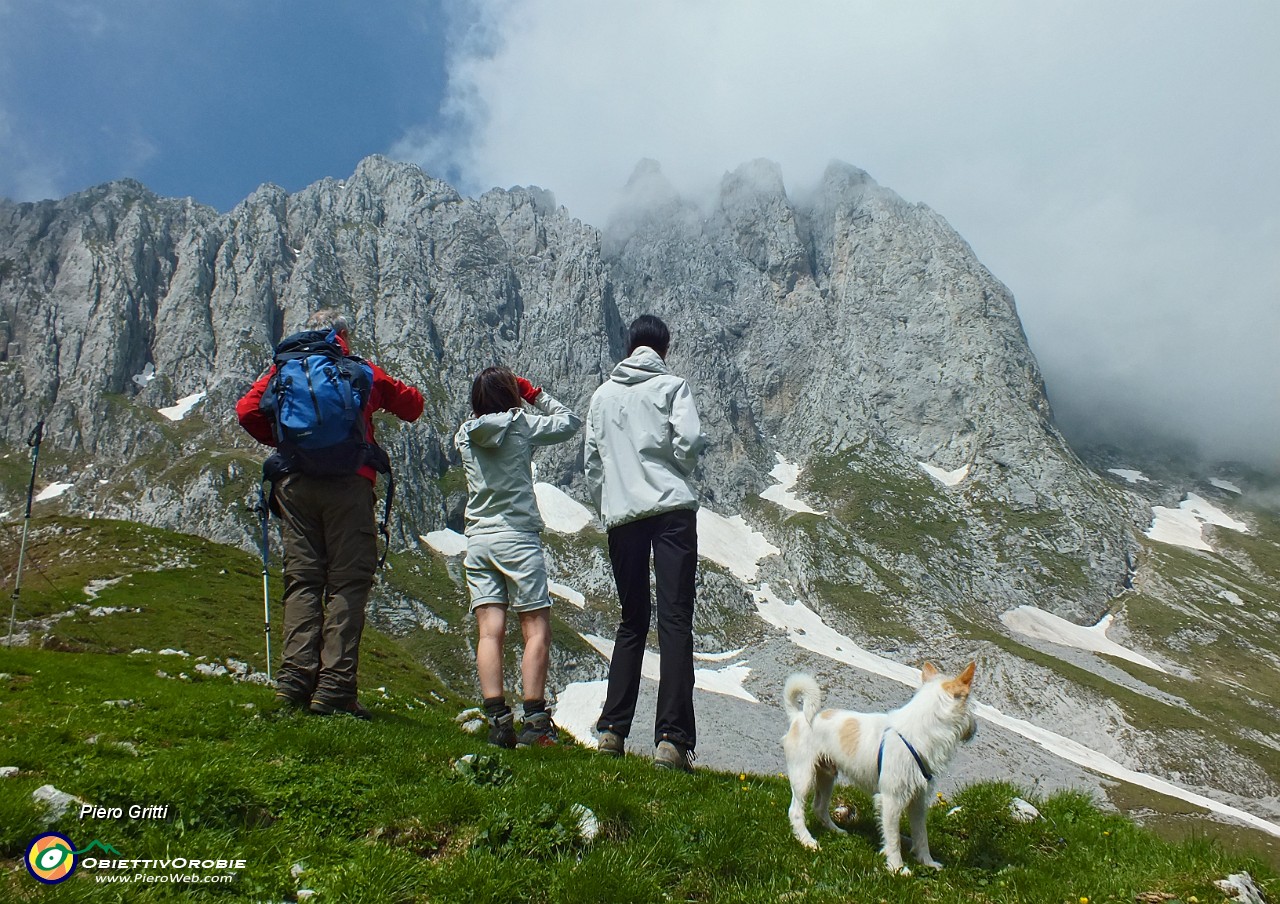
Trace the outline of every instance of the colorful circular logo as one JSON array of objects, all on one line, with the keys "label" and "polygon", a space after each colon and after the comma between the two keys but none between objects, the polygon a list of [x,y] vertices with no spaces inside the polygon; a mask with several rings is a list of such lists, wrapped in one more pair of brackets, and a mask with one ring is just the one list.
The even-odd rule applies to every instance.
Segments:
[{"label": "colorful circular logo", "polygon": [[34,878],[45,884],[56,884],[62,882],[73,873],[77,864],[74,845],[67,837],[58,833],[50,832],[34,837],[26,851],[25,862],[28,870]]}]

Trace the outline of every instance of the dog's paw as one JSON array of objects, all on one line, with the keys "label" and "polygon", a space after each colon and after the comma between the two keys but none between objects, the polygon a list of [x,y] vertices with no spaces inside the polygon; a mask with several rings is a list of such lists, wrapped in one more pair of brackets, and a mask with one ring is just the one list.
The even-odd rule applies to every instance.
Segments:
[{"label": "dog's paw", "polygon": [[912,876],[912,872],[909,867],[904,864],[898,864],[896,867],[892,864],[887,864],[887,868],[890,873],[906,877]]},{"label": "dog's paw", "polygon": [[931,858],[920,859],[921,865],[929,867],[935,870],[941,870],[945,867],[942,863],[935,860]]},{"label": "dog's paw", "polygon": [[797,832],[792,832],[799,843],[811,850],[819,850],[819,845],[815,838],[806,831],[804,834]]}]

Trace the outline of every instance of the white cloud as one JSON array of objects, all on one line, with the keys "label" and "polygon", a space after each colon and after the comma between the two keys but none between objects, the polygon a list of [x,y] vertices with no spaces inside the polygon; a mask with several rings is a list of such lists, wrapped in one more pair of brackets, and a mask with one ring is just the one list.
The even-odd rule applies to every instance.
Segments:
[{"label": "white cloud", "polygon": [[1270,345],[1280,325],[1280,172],[1279,57],[1280,5],[1179,2],[1020,4],[999,0],[962,4],[920,0],[891,4],[851,0],[726,0],[595,3],[584,0],[507,1],[451,7],[456,35],[449,64],[450,94],[445,131],[407,134],[393,152],[474,193],[496,185],[537,184],[554,191],[573,214],[601,226],[637,160],[654,157],[681,191],[698,194],[740,163],[760,156],[779,161],[792,192],[815,182],[833,157],[855,164],[909,200],[925,202],[951,220],[993,272],[1015,291],[1032,346],[1042,360],[1054,402],[1071,418],[1109,401],[1201,437],[1228,454],[1280,448],[1280,423],[1271,389],[1278,375]]}]

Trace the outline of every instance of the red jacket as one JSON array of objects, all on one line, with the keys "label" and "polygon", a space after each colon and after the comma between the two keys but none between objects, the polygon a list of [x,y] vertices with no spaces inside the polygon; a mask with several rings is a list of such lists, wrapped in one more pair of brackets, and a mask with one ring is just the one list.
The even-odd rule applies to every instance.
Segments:
[{"label": "red jacket", "polygon": [[[369,361],[374,378],[370,402],[365,411],[367,441],[375,442],[372,414],[375,410],[384,410],[407,422],[415,422],[424,410],[424,399],[419,390],[392,377],[375,364]],[[276,369],[274,365],[262,375],[236,404],[236,413],[240,425],[259,442],[272,446],[276,445],[272,421],[268,413],[259,407],[261,399]],[[376,471],[365,465],[357,472],[376,483]],[[344,352],[350,353],[344,337],[338,335],[338,342]]]}]

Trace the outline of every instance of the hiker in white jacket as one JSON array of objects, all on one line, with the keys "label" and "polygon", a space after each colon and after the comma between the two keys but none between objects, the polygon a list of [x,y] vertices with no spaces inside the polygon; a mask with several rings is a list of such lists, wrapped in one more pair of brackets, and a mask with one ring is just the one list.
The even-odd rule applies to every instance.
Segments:
[{"label": "hiker in white jacket", "polygon": [[632,727],[639,689],[645,644],[651,620],[650,555],[653,559],[660,657],[660,673],[655,730],[655,765],[691,771],[696,738],[693,698],[693,617],[697,558],[696,495],[690,479],[705,441],[688,383],[668,371],[665,360],[670,343],[669,330],[659,318],[644,314],[630,325],[628,355],[592,397],[587,418],[584,464],[587,485],[607,530],[610,558],[622,611],[610,667],[606,699],[597,726],[600,752],[619,757]]},{"label": "hiker in white jacket", "polygon": [[[477,668],[489,727],[489,742],[502,747],[556,744],[559,734],[546,708],[545,690],[550,648],[550,599],[540,534],[544,526],[537,506],[530,461],[534,447],[567,441],[579,430],[581,419],[549,394],[505,368],[495,367],[484,370],[473,383],[471,398],[474,417],[462,424],[455,436],[468,484],[465,533],[468,539],[465,567],[472,608],[478,623]],[[521,663],[524,719],[519,737],[514,730],[514,715],[506,703],[503,682],[503,645],[508,607],[519,615],[525,647]],[[525,409],[522,399],[536,410]]]}]

